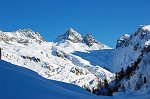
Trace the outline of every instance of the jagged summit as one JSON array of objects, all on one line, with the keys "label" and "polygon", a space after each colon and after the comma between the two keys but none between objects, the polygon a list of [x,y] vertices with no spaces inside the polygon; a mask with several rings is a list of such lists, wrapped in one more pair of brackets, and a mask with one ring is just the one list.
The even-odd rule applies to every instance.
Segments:
[{"label": "jagged summit", "polygon": [[130,36],[131,35],[125,34],[123,35],[118,39],[117,40],[116,48],[121,47],[126,41]]},{"label": "jagged summit", "polygon": [[40,35],[38,32],[35,32],[28,28],[26,29],[20,29],[13,33],[17,36],[19,36],[29,38],[39,40],[37,41],[44,42],[45,41]]},{"label": "jagged summit", "polygon": [[67,31],[72,32],[77,32],[71,27],[69,27]]},{"label": "jagged summit", "polygon": [[61,48],[65,46],[65,48],[74,49],[78,50],[81,49],[87,50],[91,49],[94,50],[105,49],[109,49],[111,48],[95,40],[90,34],[85,34],[87,35],[83,36],[76,31],[72,28],[68,28],[67,31],[60,35],[58,37],[55,41],[59,47],[60,45],[61,47]]},{"label": "jagged summit", "polygon": [[17,42],[17,43],[26,45],[31,44],[37,44],[35,43],[41,44],[42,42],[46,42],[45,41],[40,35],[38,32],[35,32],[30,29],[21,29],[17,30],[13,32],[1,32],[0,35],[0,42],[1,40],[4,41],[6,43],[12,43]]},{"label": "jagged summit", "polygon": [[127,34],[124,35],[120,37],[117,41],[116,49],[117,48],[122,47],[126,47],[130,45],[131,46],[135,49],[138,49],[143,50],[143,48],[145,48],[148,44],[149,46],[150,38],[149,40],[150,34],[150,25],[141,25],[137,30],[135,33],[130,36]]},{"label": "jagged summit", "polygon": [[72,28],[70,27],[66,32],[58,36],[58,37],[55,41],[57,42],[67,40],[69,40],[75,43],[82,42],[82,38],[83,39],[81,35]]},{"label": "jagged summit", "polygon": [[150,25],[141,25],[139,29],[146,30],[144,31],[149,31],[150,33]]},{"label": "jagged summit", "polygon": [[94,43],[98,43],[98,41],[97,41],[89,34],[87,34],[83,39],[83,40],[88,46],[92,46]]}]

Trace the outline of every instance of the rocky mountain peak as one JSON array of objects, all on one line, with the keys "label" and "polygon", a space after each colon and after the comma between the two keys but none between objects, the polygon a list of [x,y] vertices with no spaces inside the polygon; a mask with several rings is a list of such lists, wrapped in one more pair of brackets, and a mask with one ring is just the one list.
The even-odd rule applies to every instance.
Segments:
[{"label": "rocky mountain peak", "polygon": [[141,25],[139,29],[150,32],[150,25]]},{"label": "rocky mountain peak", "polygon": [[130,36],[131,35],[125,34],[123,35],[118,39],[117,40],[116,48],[121,47],[126,41]]},{"label": "rocky mountain peak", "polygon": [[84,37],[83,41],[89,46],[91,46],[95,43],[99,43],[89,34],[88,34]]},{"label": "rocky mountain peak", "polygon": [[43,42],[45,41],[38,32],[35,32],[30,29],[20,29],[15,32],[14,33],[15,35],[22,38],[35,39],[36,41]]},{"label": "rocky mountain peak", "polygon": [[150,38],[149,40],[150,36],[150,25],[141,25],[137,30],[135,33],[130,36],[127,34],[124,35],[120,37],[117,41],[116,49],[117,48],[122,47],[126,47],[130,45],[131,46],[132,46],[134,50],[141,49],[139,50],[144,50],[146,48],[150,46]]},{"label": "rocky mountain peak", "polygon": [[69,40],[75,43],[82,42],[82,38],[83,39],[81,35],[72,28],[69,28],[66,32],[58,36],[58,38],[54,41],[58,41],[56,42],[60,41]]},{"label": "rocky mountain peak", "polygon": [[72,33],[73,32],[77,32],[71,27],[69,27],[67,31],[67,32]]}]

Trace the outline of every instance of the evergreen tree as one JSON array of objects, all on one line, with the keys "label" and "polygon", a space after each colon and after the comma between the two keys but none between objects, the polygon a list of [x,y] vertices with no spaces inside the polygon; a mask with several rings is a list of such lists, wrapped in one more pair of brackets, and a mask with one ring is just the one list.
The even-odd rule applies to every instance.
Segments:
[{"label": "evergreen tree", "polygon": [[144,84],[148,83],[147,82],[147,80],[145,76],[144,78]]},{"label": "evergreen tree", "polygon": [[128,64],[125,75],[128,77],[128,80],[130,76],[132,71],[131,72],[131,68],[129,66]]},{"label": "evergreen tree", "polygon": [[124,76],[124,68],[122,67],[120,72],[118,73],[119,75],[118,79],[121,80]]},{"label": "evergreen tree", "polygon": [[106,78],[104,80],[104,86],[107,87],[108,87],[108,82]]}]

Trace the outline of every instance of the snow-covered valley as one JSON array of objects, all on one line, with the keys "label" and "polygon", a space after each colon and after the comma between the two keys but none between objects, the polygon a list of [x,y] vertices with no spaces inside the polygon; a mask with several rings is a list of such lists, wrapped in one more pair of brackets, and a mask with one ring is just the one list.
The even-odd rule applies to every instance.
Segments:
[{"label": "snow-covered valley", "polygon": [[[9,62],[16,65],[30,69],[42,76],[40,79],[46,78],[48,82],[49,81],[54,80],[73,84],[77,85],[93,93],[100,95],[101,91],[106,90],[106,92],[113,91],[113,92],[118,91],[122,93],[127,93],[125,97],[135,98],[127,94],[135,94],[135,97],[137,97],[137,94],[144,94],[146,99],[150,98],[148,94],[150,86],[150,43],[150,25],[146,26],[140,26],[138,30],[134,34],[130,36],[126,34],[119,38],[117,41],[116,49],[113,49],[95,40],[91,35],[87,34],[86,36],[82,36],[77,32],[74,29],[70,28],[63,34],[59,35],[54,42],[46,42],[40,35],[40,34],[29,29],[18,30],[14,32],[0,32],[0,46],[2,53],[2,60]],[[79,98],[88,97],[85,99],[92,98],[99,98],[96,96],[91,94],[87,97],[87,93],[85,90],[83,93],[77,92],[80,94],[86,93],[83,97],[79,95]],[[78,95],[71,92],[68,97],[78,97]],[[4,69],[3,66],[6,65],[5,62],[1,62],[1,68],[0,70]],[[118,95],[114,98],[120,98],[119,94],[115,93],[114,95]],[[109,84],[106,89],[106,79]],[[66,93],[59,93],[61,94],[69,94],[68,90]],[[113,90],[117,85],[117,90]],[[66,87],[71,84],[65,84]],[[60,98],[59,94],[56,98]],[[138,99],[143,95],[139,95]],[[100,97],[105,98],[111,98],[109,97]],[[55,81],[51,81],[54,83],[55,85]],[[66,99],[67,96],[63,98]],[[67,88],[65,87],[63,90]],[[79,90],[83,90],[79,88]],[[5,91],[7,92],[7,88]],[[3,79],[2,82],[3,85]]]}]

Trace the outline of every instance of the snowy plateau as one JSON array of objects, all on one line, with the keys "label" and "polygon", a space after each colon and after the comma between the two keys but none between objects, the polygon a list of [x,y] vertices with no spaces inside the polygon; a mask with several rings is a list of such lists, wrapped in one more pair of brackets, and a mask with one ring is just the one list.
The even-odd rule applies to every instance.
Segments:
[{"label": "snowy plateau", "polygon": [[99,98],[104,99],[127,99],[150,99],[150,25],[142,25],[131,35],[126,34],[120,37],[116,42],[116,47],[117,48],[113,49],[96,40],[89,34],[83,36],[73,29],[69,28],[65,33],[61,34],[52,42],[47,42],[42,38],[38,32],[35,32],[30,29],[20,29],[16,31],[12,32],[6,32],[0,31],[0,46],[1,50],[0,71],[0,99],[71,99],[69,98],[76,99],[92,99],[90,98],[97,99]]}]

